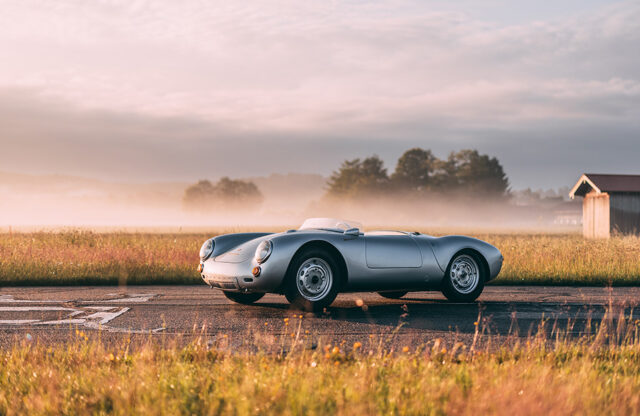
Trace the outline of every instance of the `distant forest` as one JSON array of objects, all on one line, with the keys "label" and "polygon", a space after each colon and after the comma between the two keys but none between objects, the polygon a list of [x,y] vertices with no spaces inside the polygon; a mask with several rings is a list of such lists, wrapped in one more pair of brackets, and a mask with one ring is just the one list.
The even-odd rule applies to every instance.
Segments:
[{"label": "distant forest", "polygon": [[[335,198],[353,200],[362,197],[374,197],[382,195],[409,194],[417,197],[438,194],[456,194],[461,196],[503,198],[509,196],[509,182],[502,166],[497,158],[481,154],[476,150],[467,149],[451,153],[445,161],[434,156],[430,150],[418,148],[408,149],[398,160],[394,172],[389,175],[382,160],[375,155],[362,159],[345,160],[338,169],[333,172],[327,182],[325,199],[330,200]],[[183,198],[183,205],[187,210],[204,212],[214,209],[234,209],[241,210],[258,208],[264,199],[260,190],[252,181],[236,180],[224,177],[214,184],[208,180],[202,180],[186,189]]]},{"label": "distant forest", "polygon": [[409,149],[398,159],[394,172],[389,176],[382,160],[378,156],[344,161],[338,170],[334,171],[328,182],[328,195],[335,197],[354,197],[375,195],[382,193],[412,193],[417,196],[436,193],[441,194],[455,193],[472,197],[480,196],[501,197],[507,196],[509,189],[509,181],[497,158],[479,154],[477,150],[462,150],[458,152],[452,152],[446,160],[437,159],[430,150],[418,148]]}]

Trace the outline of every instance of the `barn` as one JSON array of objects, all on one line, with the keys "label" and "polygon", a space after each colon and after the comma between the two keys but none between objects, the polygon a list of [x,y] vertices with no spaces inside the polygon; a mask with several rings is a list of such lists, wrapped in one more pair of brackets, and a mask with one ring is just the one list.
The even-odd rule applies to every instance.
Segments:
[{"label": "barn", "polygon": [[585,238],[609,238],[612,234],[633,235],[640,235],[640,175],[596,174],[586,174],[582,175],[570,192],[569,197],[573,200],[576,196],[583,197],[583,233]]}]

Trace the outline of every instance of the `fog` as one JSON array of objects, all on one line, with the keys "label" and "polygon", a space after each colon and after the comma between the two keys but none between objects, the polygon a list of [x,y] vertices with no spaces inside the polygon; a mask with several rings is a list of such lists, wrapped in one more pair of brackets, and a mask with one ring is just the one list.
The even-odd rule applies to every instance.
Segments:
[{"label": "fog", "polygon": [[23,175],[0,173],[0,231],[43,230],[66,228],[191,231],[221,227],[232,230],[254,227],[274,229],[297,227],[305,218],[328,216],[355,220],[364,224],[365,229],[446,230],[474,229],[503,232],[522,230],[565,230],[579,227],[566,222],[578,221],[581,213],[579,202],[573,204],[561,201],[554,201],[545,205],[521,205],[513,201],[470,199],[463,196],[435,196],[427,198],[417,198],[412,195],[378,195],[352,200],[330,200],[325,197],[325,178],[319,175],[278,175],[250,178],[262,192],[264,199],[259,206],[233,210],[215,209],[202,213],[194,213],[183,209],[182,198],[188,183],[142,183],[136,184],[108,182],[76,177]]}]

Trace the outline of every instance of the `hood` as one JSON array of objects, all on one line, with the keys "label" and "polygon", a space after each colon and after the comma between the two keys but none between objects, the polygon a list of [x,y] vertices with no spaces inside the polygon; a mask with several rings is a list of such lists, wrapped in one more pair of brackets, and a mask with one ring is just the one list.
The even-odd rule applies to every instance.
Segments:
[{"label": "hood", "polygon": [[214,258],[214,261],[228,263],[239,263],[247,261],[253,257],[258,246],[263,241],[272,238],[279,234],[271,234],[262,237],[256,238],[233,248],[226,252],[221,254]]}]

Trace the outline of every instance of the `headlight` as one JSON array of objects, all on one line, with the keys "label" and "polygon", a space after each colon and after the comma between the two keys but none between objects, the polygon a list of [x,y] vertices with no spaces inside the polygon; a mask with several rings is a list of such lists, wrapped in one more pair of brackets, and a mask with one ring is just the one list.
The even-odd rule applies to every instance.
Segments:
[{"label": "headlight", "polygon": [[213,239],[208,239],[202,246],[199,253],[200,258],[201,262],[203,262],[210,257],[213,252],[214,248],[214,243]]},{"label": "headlight", "polygon": [[272,245],[271,241],[267,240],[264,240],[257,248],[255,254],[255,258],[258,263],[262,263],[266,261],[270,255],[272,251]]}]

